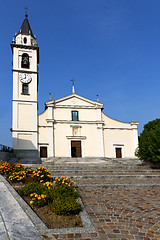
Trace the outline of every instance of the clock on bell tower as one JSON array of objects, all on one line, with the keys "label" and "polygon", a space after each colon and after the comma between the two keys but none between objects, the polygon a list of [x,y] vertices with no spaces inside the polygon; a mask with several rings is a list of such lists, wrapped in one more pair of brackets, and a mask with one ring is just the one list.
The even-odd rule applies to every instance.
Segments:
[{"label": "clock on bell tower", "polygon": [[19,156],[26,157],[33,155],[38,157],[38,129],[37,114],[38,103],[37,99],[38,87],[38,73],[39,53],[39,49],[37,45],[37,38],[33,35],[28,19],[28,15],[26,14],[22,25],[18,33],[13,36],[13,40],[11,45],[13,56],[13,83],[12,118],[12,130],[13,148]]}]

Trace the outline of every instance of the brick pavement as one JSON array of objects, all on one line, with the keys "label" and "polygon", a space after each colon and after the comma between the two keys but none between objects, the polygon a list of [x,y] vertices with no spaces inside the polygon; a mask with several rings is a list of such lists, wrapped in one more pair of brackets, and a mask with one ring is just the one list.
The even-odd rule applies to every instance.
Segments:
[{"label": "brick pavement", "polygon": [[[155,187],[156,188],[143,190],[139,189],[98,189],[80,190],[80,194],[87,211],[95,227],[96,227],[97,233],[83,234],[54,234],[53,236],[57,239],[68,239],[95,240],[116,239],[127,240],[131,239],[144,240],[155,240],[160,239],[160,189]],[[46,239],[52,239],[51,235],[47,235]]]},{"label": "brick pavement", "polygon": [[[131,239],[140,240],[156,240],[160,239],[160,185],[151,186],[149,183],[160,182],[158,177],[153,177],[156,175],[160,175],[160,170],[152,170],[148,167],[144,166],[137,166],[136,164],[128,167],[123,165],[109,166],[86,166],[75,165],[66,167],[66,165],[60,166],[49,164],[51,165],[44,164],[50,171],[51,169],[53,175],[57,175],[56,172],[60,175],[69,175],[68,172],[72,176],[83,176],[79,181],[79,189],[82,200],[93,224],[98,232],[92,233],[79,233],[57,234],[46,234],[43,239],[52,240],[54,236],[56,239],[81,240],[103,240],[107,239],[116,240],[127,240]],[[93,182],[106,183],[108,175],[113,175],[109,182],[118,186],[114,188],[110,188],[103,186],[101,187],[93,185]],[[123,182],[129,185],[125,189],[122,185],[119,189],[118,184],[122,182]],[[86,170],[88,171],[88,175],[93,175],[92,179],[83,178],[86,174]],[[136,184],[141,184],[142,182],[146,188],[136,187]],[[134,188],[129,187],[131,182],[135,184]],[[114,177],[118,175],[125,175],[123,178]],[[140,173],[141,177],[137,179],[136,175]],[[126,175],[132,175],[132,177],[127,178]],[[86,184],[85,188],[81,185],[82,183]],[[151,177],[143,177],[147,174]],[[104,175],[104,180],[102,176],[102,175]],[[95,172],[96,176],[94,178]]]}]

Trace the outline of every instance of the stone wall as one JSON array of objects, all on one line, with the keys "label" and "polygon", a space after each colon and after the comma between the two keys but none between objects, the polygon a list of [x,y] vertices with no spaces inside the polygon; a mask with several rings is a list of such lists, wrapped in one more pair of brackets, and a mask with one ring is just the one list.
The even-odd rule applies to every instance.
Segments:
[{"label": "stone wall", "polygon": [[4,152],[0,151],[0,160],[7,161],[9,161],[9,159],[14,157],[14,154],[9,152]]}]

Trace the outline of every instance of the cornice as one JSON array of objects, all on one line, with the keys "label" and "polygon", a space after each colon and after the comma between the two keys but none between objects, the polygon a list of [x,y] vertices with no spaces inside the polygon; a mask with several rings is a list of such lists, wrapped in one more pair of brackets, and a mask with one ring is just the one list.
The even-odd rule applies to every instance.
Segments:
[{"label": "cornice", "polygon": [[84,140],[88,137],[84,136],[66,136],[67,139],[76,140]]},{"label": "cornice", "polygon": [[53,122],[54,124],[58,123],[65,124],[69,124],[73,125],[73,123],[76,127],[76,125],[85,124],[104,124],[104,121],[78,121],[64,120],[58,120],[50,119],[46,119],[47,122]]},{"label": "cornice", "polygon": [[37,101],[27,100],[13,99],[12,102],[16,102],[29,103],[37,103],[38,105],[38,102]]},{"label": "cornice", "polygon": [[22,129],[14,130],[12,128],[12,132],[26,133],[38,133],[38,131],[34,131],[26,130],[20,130]]},{"label": "cornice", "polygon": [[17,72],[24,73],[37,74],[39,73],[36,71],[22,70],[16,69],[12,69],[12,72]]},{"label": "cornice", "polygon": [[14,44],[10,44],[10,45],[13,50],[13,47],[18,48],[26,49],[30,49],[39,50],[39,47],[37,46],[28,45]]},{"label": "cornice", "polygon": [[58,108],[73,109],[101,109],[101,107],[99,106],[89,106],[75,105],[58,105],[54,104],[52,105],[46,105],[49,107],[53,107],[54,109]]},{"label": "cornice", "polygon": [[108,127],[103,127],[104,131],[105,129],[110,130],[118,130],[116,129],[121,130],[129,130],[138,129],[136,128],[122,128],[118,127],[112,128],[113,127],[107,128]]}]

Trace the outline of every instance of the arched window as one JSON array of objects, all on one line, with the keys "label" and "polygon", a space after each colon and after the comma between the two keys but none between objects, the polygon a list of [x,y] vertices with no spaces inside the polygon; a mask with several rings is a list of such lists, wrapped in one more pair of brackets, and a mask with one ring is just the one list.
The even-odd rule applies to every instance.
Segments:
[{"label": "arched window", "polygon": [[21,67],[24,68],[29,68],[29,55],[27,53],[23,53],[22,56]]}]

